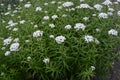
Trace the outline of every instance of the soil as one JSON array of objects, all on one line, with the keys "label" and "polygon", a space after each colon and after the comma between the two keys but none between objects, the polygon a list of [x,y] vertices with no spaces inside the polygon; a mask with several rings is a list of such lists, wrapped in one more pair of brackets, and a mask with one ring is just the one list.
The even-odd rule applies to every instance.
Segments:
[{"label": "soil", "polygon": [[109,79],[110,80],[120,80],[120,60],[116,62],[115,63],[113,67],[113,68],[110,73],[111,75]]}]

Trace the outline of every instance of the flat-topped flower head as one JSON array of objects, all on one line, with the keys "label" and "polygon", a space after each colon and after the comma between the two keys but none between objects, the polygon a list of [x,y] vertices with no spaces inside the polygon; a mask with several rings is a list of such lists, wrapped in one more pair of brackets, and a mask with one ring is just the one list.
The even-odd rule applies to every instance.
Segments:
[{"label": "flat-topped flower head", "polygon": [[120,16],[120,11],[119,12],[118,10],[117,15]]},{"label": "flat-topped flower head", "polygon": [[107,9],[111,12],[112,12],[116,11],[112,8],[109,8]]},{"label": "flat-topped flower head", "polygon": [[120,2],[120,0],[117,0],[117,2]]},{"label": "flat-topped flower head", "polygon": [[67,14],[63,14],[62,17],[67,17]]},{"label": "flat-topped flower head", "polygon": [[27,61],[30,61],[32,59],[29,55],[27,58]]},{"label": "flat-topped flower head", "polygon": [[19,42],[19,38],[16,38],[12,41],[15,42]]},{"label": "flat-topped flower head", "polygon": [[6,45],[10,44],[13,39],[10,37],[6,39],[4,39],[4,42],[3,40],[4,45]]},{"label": "flat-topped flower head", "polygon": [[67,25],[66,24],[65,29],[69,29],[67,30],[71,29],[72,26],[71,25]]},{"label": "flat-topped flower head", "polygon": [[84,38],[87,43],[92,42],[94,42],[94,37],[90,35],[86,35]]},{"label": "flat-topped flower head", "polygon": [[34,24],[34,28],[38,28],[38,27],[37,23],[35,26]]},{"label": "flat-topped flower head", "polygon": [[52,18],[54,20],[58,18],[58,16],[57,15],[53,15]]},{"label": "flat-topped flower head", "polygon": [[92,8],[88,5],[90,4],[81,4],[75,8],[87,8],[91,9]]},{"label": "flat-topped flower head", "polygon": [[95,4],[97,5],[94,5],[94,8],[99,11],[102,11],[100,10],[104,7],[103,6],[99,4]]},{"label": "flat-topped flower head", "polygon": [[98,39],[94,38],[94,42],[97,44],[101,43],[99,42]]},{"label": "flat-topped flower head", "polygon": [[23,0],[18,0],[21,2],[23,2]]},{"label": "flat-topped flower head", "polygon": [[51,1],[51,4],[55,4],[57,2],[55,1]]},{"label": "flat-topped flower head", "polygon": [[48,58],[44,58],[43,61],[45,63],[49,63],[50,61],[50,59]]},{"label": "flat-topped flower head", "polygon": [[94,71],[96,68],[93,66],[91,66],[92,71]]},{"label": "flat-topped flower head", "polygon": [[80,2],[84,2],[84,0],[80,0]]},{"label": "flat-topped flower head", "polygon": [[33,33],[33,37],[38,37],[43,36],[43,31],[39,30],[38,30]]},{"label": "flat-topped flower head", "polygon": [[13,28],[14,33],[16,31],[18,31],[18,28]]},{"label": "flat-topped flower head", "polygon": [[86,26],[82,23],[76,23],[74,27],[74,29],[78,30],[83,29],[81,30],[85,30]]},{"label": "flat-topped flower head", "polygon": [[64,7],[69,7],[74,5],[74,3],[72,2],[66,2],[61,5]]},{"label": "flat-topped flower head", "polygon": [[117,31],[113,29],[112,29],[108,31],[108,35],[109,34],[116,36],[118,35],[118,31]]},{"label": "flat-topped flower head", "polygon": [[101,18],[105,19],[108,18],[108,14],[106,13],[99,13],[98,17]]},{"label": "flat-topped flower head", "polygon": [[30,8],[31,4],[29,3],[28,3],[23,6],[26,8]]},{"label": "flat-topped flower head", "polygon": [[114,14],[111,12],[107,12],[108,15],[111,16]]},{"label": "flat-topped flower head", "polygon": [[5,53],[5,57],[6,56],[10,55],[11,52],[10,51],[6,51]]},{"label": "flat-topped flower head", "polygon": [[49,20],[49,16],[45,16],[44,15],[43,20]]},{"label": "flat-topped flower head", "polygon": [[52,28],[53,28],[56,26],[52,23],[48,25]]},{"label": "flat-topped flower head", "polygon": [[57,36],[55,39],[55,41],[59,44],[61,44],[67,39],[63,36]]},{"label": "flat-topped flower head", "polygon": [[92,42],[96,42],[94,43],[99,44],[100,43],[97,38],[92,37],[94,36],[88,35],[86,35],[83,37],[84,39],[87,43]]},{"label": "flat-topped flower head", "polygon": [[36,7],[36,10],[34,11],[41,11],[43,9],[40,7]]},{"label": "flat-topped flower head", "polygon": [[24,24],[25,22],[25,20],[21,20],[20,23],[20,24]]},{"label": "flat-topped flower head", "polygon": [[106,0],[101,4],[108,5],[112,5],[112,2],[110,0]]},{"label": "flat-topped flower head", "polygon": [[51,35],[48,37],[54,39],[54,35]]},{"label": "flat-topped flower head", "polygon": [[49,3],[44,3],[45,6],[49,5],[47,4]]},{"label": "flat-topped flower head", "polygon": [[17,43],[12,43],[10,47],[10,51],[18,51],[19,49],[19,45],[21,44]]},{"label": "flat-topped flower head", "polygon": [[89,20],[89,17],[83,17],[84,22],[85,21]]},{"label": "flat-topped flower head", "polygon": [[1,72],[0,76],[4,76],[6,74],[3,72]]}]

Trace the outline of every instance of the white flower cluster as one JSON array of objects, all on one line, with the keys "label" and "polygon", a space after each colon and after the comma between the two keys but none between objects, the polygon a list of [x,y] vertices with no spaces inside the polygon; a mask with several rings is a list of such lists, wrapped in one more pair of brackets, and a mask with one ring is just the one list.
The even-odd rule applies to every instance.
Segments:
[{"label": "white flower cluster", "polygon": [[101,4],[108,5],[112,5],[112,2],[110,0],[106,0]]},{"label": "white flower cluster", "polygon": [[92,71],[94,71],[96,68],[93,66],[91,66]]},{"label": "white flower cluster", "polygon": [[118,10],[117,15],[120,16],[120,11],[119,12]]},{"label": "white flower cluster", "polygon": [[80,0],[80,2],[84,2],[84,0]]},{"label": "white flower cluster", "polygon": [[50,35],[49,38],[53,38],[54,40],[54,35]]},{"label": "white flower cluster", "polygon": [[19,43],[12,43],[10,47],[10,51],[18,51],[19,49]]},{"label": "white flower cluster", "polygon": [[49,5],[47,4],[49,3],[44,3],[45,6]]},{"label": "white flower cluster", "polygon": [[104,13],[99,13],[98,17],[101,18],[105,19],[108,18],[108,14]]},{"label": "white flower cluster", "polygon": [[67,25],[66,24],[65,29],[69,29],[67,30],[71,29],[71,25]]},{"label": "white flower cluster", "polygon": [[0,76],[4,76],[6,74],[3,72],[1,72]]},{"label": "white flower cluster", "polygon": [[66,2],[61,5],[64,7],[69,7],[74,5],[74,3],[72,2]]},{"label": "white flower cluster", "polygon": [[83,29],[81,30],[85,30],[86,26],[82,23],[76,23],[74,27],[74,29],[78,30]]},{"label": "white flower cluster", "polygon": [[14,23],[13,20],[10,20],[8,23],[8,27],[16,26],[18,23]]},{"label": "white flower cluster", "polygon": [[108,31],[108,35],[109,34],[116,36],[118,35],[118,31],[117,31],[113,29],[112,29]]},{"label": "white flower cluster", "polygon": [[34,11],[41,11],[43,9],[40,7],[36,7],[36,10]]},{"label": "white flower cluster", "polygon": [[44,15],[43,20],[49,20],[49,16],[45,16]]},{"label": "white flower cluster", "polygon": [[117,0],[117,2],[120,2],[120,0]]},{"label": "white flower cluster", "polygon": [[100,10],[104,7],[103,6],[99,4],[95,4],[97,5],[94,5],[94,8],[99,11],[102,11]]},{"label": "white flower cluster", "polygon": [[33,33],[33,37],[38,37],[43,36],[43,31],[39,30],[38,30]]},{"label": "white flower cluster", "polygon": [[84,22],[85,21],[89,20],[89,17],[83,17]]},{"label": "white flower cluster", "polygon": [[10,36],[9,38],[8,38],[3,41],[4,45],[7,45],[11,43],[12,39]]},{"label": "white flower cluster", "polygon": [[19,42],[19,38],[16,38],[12,41],[15,42]]},{"label": "white flower cluster", "polygon": [[79,8],[77,9],[81,8],[87,8],[91,9],[93,7],[91,7],[87,4],[81,4],[75,8]]},{"label": "white flower cluster", "polygon": [[114,14],[111,12],[107,12],[108,15],[111,16]]},{"label": "white flower cluster", "polygon": [[90,35],[86,35],[85,37],[84,35],[84,38],[87,43],[91,42],[95,42],[97,44],[101,43],[97,40],[97,39]]},{"label": "white flower cluster", "polygon": [[28,3],[23,6],[26,8],[30,8],[31,4],[29,3]]},{"label": "white flower cluster", "polygon": [[27,58],[27,61],[30,61],[32,59],[29,55]]},{"label": "white flower cluster", "polygon": [[21,2],[24,0],[19,0]]},{"label": "white flower cluster", "polygon": [[49,63],[50,61],[50,59],[48,58],[44,58],[43,61],[45,63]]},{"label": "white flower cluster", "polygon": [[4,13],[4,15],[9,15],[10,13],[11,12],[8,12]]},{"label": "white flower cluster", "polygon": [[59,44],[61,44],[67,39],[63,36],[57,36],[55,39],[55,41]]},{"label": "white flower cluster", "polygon": [[20,24],[24,24],[25,22],[25,20],[21,20],[20,23]]},{"label": "white flower cluster", "polygon": [[18,31],[18,28],[13,28],[13,31]]},{"label": "white flower cluster", "polygon": [[6,51],[5,53],[5,57],[6,56],[10,55],[11,52],[10,51]]},{"label": "white flower cluster", "polygon": [[55,1],[51,1],[51,4],[55,4],[57,2]]},{"label": "white flower cluster", "polygon": [[53,28],[56,26],[52,23],[48,25],[52,28]]},{"label": "white flower cluster", "polygon": [[84,38],[87,43],[90,42],[94,42],[94,37],[89,35],[86,35]]},{"label": "white flower cluster", "polygon": [[114,12],[115,10],[114,9],[109,7],[108,9],[110,12]]},{"label": "white flower cluster", "polygon": [[58,16],[57,15],[53,15],[52,18],[54,20],[58,18]]},{"label": "white flower cluster", "polygon": [[34,28],[38,28],[38,27],[37,23],[35,26],[34,24]]}]

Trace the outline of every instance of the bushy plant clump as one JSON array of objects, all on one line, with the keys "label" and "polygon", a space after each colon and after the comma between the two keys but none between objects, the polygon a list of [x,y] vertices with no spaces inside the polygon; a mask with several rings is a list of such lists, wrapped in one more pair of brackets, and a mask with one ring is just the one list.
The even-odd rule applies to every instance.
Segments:
[{"label": "bushy plant clump", "polygon": [[[89,80],[95,77],[99,80],[103,80],[109,75],[109,70],[112,66],[115,60],[119,55],[115,49],[116,47],[120,45],[120,10],[118,10],[118,6],[120,5],[120,1],[112,2],[108,0],[101,2],[98,0],[69,0],[71,1],[63,0],[51,0],[53,1],[47,0],[19,0],[20,5],[13,10],[8,5],[8,12],[1,12],[0,23],[0,62],[0,80],[31,80],[29,79],[36,80]],[[1,6],[4,7],[4,4],[1,3]]]}]

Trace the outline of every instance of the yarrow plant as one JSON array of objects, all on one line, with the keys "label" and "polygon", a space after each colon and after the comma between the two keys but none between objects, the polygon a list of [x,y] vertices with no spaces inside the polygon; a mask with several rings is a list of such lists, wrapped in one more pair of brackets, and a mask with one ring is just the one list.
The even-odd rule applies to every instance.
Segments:
[{"label": "yarrow plant", "polygon": [[44,58],[43,61],[45,63],[49,63],[50,59],[48,58]]},{"label": "yarrow plant", "polygon": [[99,4],[95,4],[97,5],[94,5],[94,8],[99,11],[101,11],[103,7],[103,6]]},{"label": "yarrow plant", "polygon": [[[119,58],[119,50],[115,48],[120,45],[120,13],[119,6],[120,0],[113,2],[110,0],[104,0],[103,2],[99,0],[67,0],[69,1],[61,0],[16,0],[19,2],[11,3],[7,6],[8,0],[5,0],[0,3],[0,33],[0,80],[94,80],[106,80],[107,77],[109,77],[109,72],[112,67],[114,62]],[[13,1],[15,0],[10,0]]]},{"label": "yarrow plant", "polygon": [[116,30],[112,29],[108,31],[108,35],[109,34],[117,36],[118,34],[118,32]]},{"label": "yarrow plant", "polygon": [[7,45],[11,43],[12,39],[10,36],[9,38],[5,39],[4,39],[3,43],[4,41],[4,45]]},{"label": "yarrow plant", "polygon": [[33,33],[33,37],[39,37],[43,35],[43,31],[39,30],[38,30]]},{"label": "yarrow plant", "polygon": [[66,2],[61,5],[64,7],[69,7],[74,5],[74,3],[72,2]]},{"label": "yarrow plant", "polygon": [[19,49],[19,45],[21,44],[17,43],[12,43],[10,47],[10,51],[18,51]]},{"label": "yarrow plant", "polygon": [[119,12],[118,10],[117,15],[120,16],[120,11]]},{"label": "yarrow plant", "polygon": [[29,3],[28,3],[23,6],[26,8],[30,8],[31,4]]},{"label": "yarrow plant", "polygon": [[85,30],[86,26],[82,23],[76,23],[74,27],[74,29],[79,30],[80,29]]},{"label": "yarrow plant", "polygon": [[99,13],[98,17],[101,18],[105,19],[108,18],[108,14],[104,13]]},{"label": "yarrow plant", "polygon": [[43,9],[40,7],[36,7],[36,10],[34,11],[41,11]]},{"label": "yarrow plant", "polygon": [[55,41],[59,44],[61,44],[67,39],[63,36],[57,36],[55,39]]},{"label": "yarrow plant", "polygon": [[71,25],[67,25],[66,24],[65,29],[71,29]]}]

